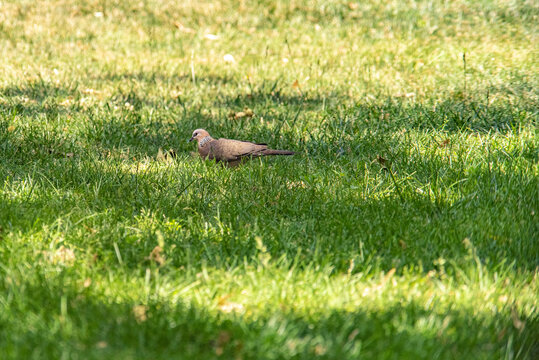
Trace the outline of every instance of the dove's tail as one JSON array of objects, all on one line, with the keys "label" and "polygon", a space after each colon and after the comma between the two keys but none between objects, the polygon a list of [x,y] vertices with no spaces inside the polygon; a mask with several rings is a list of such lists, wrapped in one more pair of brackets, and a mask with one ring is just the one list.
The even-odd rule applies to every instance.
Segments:
[{"label": "dove's tail", "polygon": [[263,150],[262,153],[264,155],[294,155],[295,153],[296,152],[285,150],[281,150],[265,149],[267,150]]}]

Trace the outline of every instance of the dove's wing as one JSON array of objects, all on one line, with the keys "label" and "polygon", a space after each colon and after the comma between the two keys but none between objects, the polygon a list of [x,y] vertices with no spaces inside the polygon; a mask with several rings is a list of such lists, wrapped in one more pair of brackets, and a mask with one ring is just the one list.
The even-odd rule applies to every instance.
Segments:
[{"label": "dove's wing", "polygon": [[263,151],[267,149],[267,144],[257,144],[245,141],[226,139],[218,139],[211,142],[211,153],[212,157],[219,161],[227,161],[227,162],[239,160],[244,157],[253,156],[258,156],[263,155]]}]

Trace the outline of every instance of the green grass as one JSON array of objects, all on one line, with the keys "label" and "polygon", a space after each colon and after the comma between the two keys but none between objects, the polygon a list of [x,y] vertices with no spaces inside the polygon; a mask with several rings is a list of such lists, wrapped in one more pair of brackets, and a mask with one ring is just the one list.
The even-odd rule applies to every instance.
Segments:
[{"label": "green grass", "polygon": [[[539,60],[539,8],[534,1],[285,1],[235,2],[24,0],[0,3],[0,354],[2,359],[215,359],[406,359],[534,359],[539,355],[539,213]],[[298,152],[294,157],[258,159],[233,170],[192,156],[191,130],[203,127],[216,137],[247,139]],[[254,117],[233,118],[246,107],[254,111]],[[162,156],[172,148],[177,157]]]}]

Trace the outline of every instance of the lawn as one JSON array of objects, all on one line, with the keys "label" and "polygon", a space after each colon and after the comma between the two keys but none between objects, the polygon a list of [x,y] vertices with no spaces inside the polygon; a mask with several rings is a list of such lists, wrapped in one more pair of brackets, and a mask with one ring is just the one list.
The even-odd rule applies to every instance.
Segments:
[{"label": "lawn", "polygon": [[[498,0],[278,1],[68,0],[0,2],[0,358],[12,359],[537,359],[539,355],[539,6],[536,1]],[[265,142],[273,148],[296,150],[295,156],[256,159],[235,169],[194,157],[195,145],[187,142],[195,128],[206,128],[213,136]]]}]

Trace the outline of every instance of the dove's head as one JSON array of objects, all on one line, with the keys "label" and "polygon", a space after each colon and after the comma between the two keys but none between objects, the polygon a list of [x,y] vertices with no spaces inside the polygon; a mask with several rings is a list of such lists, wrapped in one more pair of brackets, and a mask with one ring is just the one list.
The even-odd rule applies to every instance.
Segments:
[{"label": "dove's head", "polygon": [[210,135],[206,130],[202,129],[197,129],[193,132],[192,136],[189,141],[191,141],[195,140],[199,141],[205,138],[205,137],[209,137]]}]

